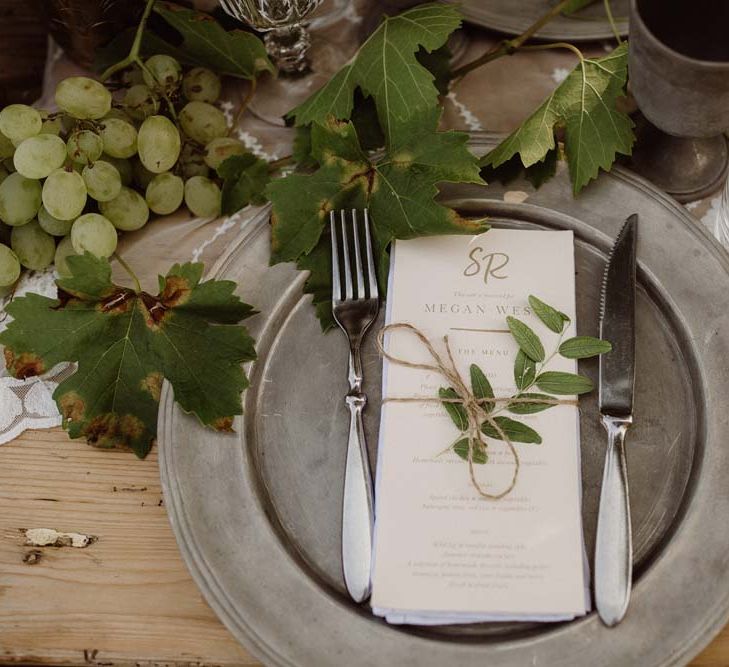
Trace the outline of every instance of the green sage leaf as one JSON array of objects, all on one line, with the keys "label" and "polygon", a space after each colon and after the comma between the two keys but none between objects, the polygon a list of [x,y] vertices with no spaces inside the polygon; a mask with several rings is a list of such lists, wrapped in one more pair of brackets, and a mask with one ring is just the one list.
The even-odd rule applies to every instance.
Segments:
[{"label": "green sage leaf", "polygon": [[579,336],[567,340],[562,343],[559,348],[559,353],[564,357],[572,359],[582,359],[596,356],[612,351],[612,344],[608,341],[588,336]]},{"label": "green sage leaf", "polygon": [[[479,443],[474,443],[473,457],[472,459],[474,464],[483,464],[487,463],[488,457],[485,447]],[[461,458],[468,462],[469,438],[465,438],[458,441],[453,448],[454,452]]]},{"label": "green sage leaf", "polygon": [[555,371],[549,371],[540,374],[536,379],[537,386],[543,391],[551,394],[566,395],[581,394],[588,393],[594,389],[593,384],[591,380],[584,376],[565,372]]},{"label": "green sage leaf", "polygon": [[[505,416],[498,416],[493,419],[509,439],[514,442],[537,444],[542,444],[542,437],[532,428],[522,423]],[[486,436],[500,440],[503,438],[493,425],[488,422],[484,422],[481,426],[481,430]]]},{"label": "green sage leaf", "polygon": [[[492,386],[484,373],[477,365],[473,364],[470,367],[470,376],[473,395],[477,399],[494,398]],[[494,407],[494,402],[485,402],[480,404],[483,409],[488,413],[492,411]]]},{"label": "green sage leaf", "polygon": [[551,306],[531,294],[528,298],[530,304],[534,312],[541,321],[552,331],[558,334],[562,332],[564,327],[565,321],[561,313]]},{"label": "green sage leaf", "polygon": [[551,399],[553,398],[545,394],[537,393],[526,393],[520,394],[519,398],[531,398],[535,399],[535,402],[517,402],[508,404],[507,408],[511,413],[523,415],[538,413],[548,409],[554,407],[554,404],[539,402],[540,400]]},{"label": "green sage leaf", "polygon": [[545,353],[544,348],[539,338],[533,330],[523,322],[513,317],[509,316],[507,319],[507,323],[512,334],[520,348],[524,353],[528,357],[534,361],[539,362],[543,361],[545,357]]},{"label": "green sage leaf", "polygon": [[[455,426],[462,432],[467,430],[468,426],[468,420],[467,413],[463,405],[459,403],[443,402],[442,404],[451,418]],[[439,388],[439,397],[442,399],[456,399],[460,398],[455,390],[451,388]]]},{"label": "green sage leaf", "polygon": [[536,366],[535,362],[525,355],[522,350],[519,350],[516,356],[514,370],[514,377],[516,386],[519,391],[527,389],[534,381],[536,377]]}]

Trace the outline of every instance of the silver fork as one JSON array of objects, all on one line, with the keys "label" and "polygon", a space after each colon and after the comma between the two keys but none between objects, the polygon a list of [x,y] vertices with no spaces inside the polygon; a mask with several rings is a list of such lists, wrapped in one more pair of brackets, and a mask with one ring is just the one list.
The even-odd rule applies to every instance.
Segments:
[{"label": "silver fork", "polygon": [[[348,377],[350,389],[345,400],[350,412],[350,422],[345,474],[342,520],[342,558],[345,584],[350,595],[357,603],[366,600],[370,594],[370,577],[374,512],[372,482],[361,414],[366,404],[366,397],[362,392],[363,377],[360,350],[365,333],[377,317],[379,306],[378,288],[372,249],[368,210],[363,210],[367,266],[363,266],[356,209],[351,210],[351,226],[343,209],[339,213],[342,240],[338,239],[336,214],[330,211],[330,224],[332,243],[332,310],[335,321],[346,335],[349,343],[349,368]],[[350,228],[354,246],[355,272],[353,276],[349,253],[348,228]],[[340,255],[344,270],[340,276]]]}]

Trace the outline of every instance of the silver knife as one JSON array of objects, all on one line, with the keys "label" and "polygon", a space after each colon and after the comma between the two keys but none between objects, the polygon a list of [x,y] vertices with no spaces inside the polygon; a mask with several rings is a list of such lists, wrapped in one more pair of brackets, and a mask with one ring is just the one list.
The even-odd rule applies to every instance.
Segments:
[{"label": "silver knife", "polygon": [[612,342],[612,351],[600,357],[599,400],[601,420],[608,433],[608,444],[604,467],[597,524],[595,559],[595,596],[598,615],[607,626],[614,626],[622,620],[627,610],[632,585],[632,541],[625,445],[626,432],[633,421],[633,399],[635,368],[635,317],[637,213],[627,219],[616,240],[606,268],[603,284],[600,329],[601,338]]}]

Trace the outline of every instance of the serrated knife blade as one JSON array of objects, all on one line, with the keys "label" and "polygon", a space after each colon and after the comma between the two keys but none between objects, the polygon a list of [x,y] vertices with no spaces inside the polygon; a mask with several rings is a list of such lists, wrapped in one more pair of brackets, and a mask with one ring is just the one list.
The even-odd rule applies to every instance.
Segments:
[{"label": "serrated knife blade", "polygon": [[600,357],[599,402],[601,414],[617,416],[630,415],[632,411],[635,368],[635,310],[637,214],[633,214],[625,222],[614,244],[605,272],[602,287],[600,329],[601,338],[612,342],[613,351]]},{"label": "serrated knife blade", "polygon": [[606,625],[614,626],[623,619],[627,610],[632,584],[632,542],[625,442],[626,433],[633,420],[633,401],[635,370],[635,330],[636,260],[638,215],[634,214],[627,219],[616,240],[606,268],[602,289],[600,327],[601,338],[611,342],[613,350],[600,358],[599,401],[601,420],[607,431],[608,441],[600,497],[596,536],[595,563],[595,600],[599,616]]}]

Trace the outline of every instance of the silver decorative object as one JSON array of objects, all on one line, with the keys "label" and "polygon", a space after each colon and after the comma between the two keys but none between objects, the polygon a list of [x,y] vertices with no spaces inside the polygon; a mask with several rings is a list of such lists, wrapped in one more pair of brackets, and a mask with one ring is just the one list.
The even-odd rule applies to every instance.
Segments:
[{"label": "silver decorative object", "polygon": [[220,0],[221,7],[229,14],[238,20],[248,24],[255,29],[267,33],[264,39],[269,54],[280,71],[289,74],[303,73],[308,67],[306,54],[311,43],[311,39],[305,24],[308,17],[324,0]]},{"label": "silver decorative object", "polygon": [[[349,350],[343,335],[323,334],[303,285],[309,276],[289,264],[270,265],[270,209],[254,211],[212,274],[239,282],[241,296],[261,312],[246,322],[257,341],[258,360],[249,367],[251,384],[244,396],[245,415],[235,421],[236,434],[222,434],[206,428],[176,405],[167,383],[160,400],[159,455],[165,502],[182,554],[204,596],[235,637],[267,666],[363,667],[382,666],[455,667],[522,667],[529,665],[568,667],[676,667],[687,664],[729,620],[729,539],[727,478],[729,474],[726,361],[729,356],[729,331],[723,304],[729,291],[729,256],[680,204],[618,165],[574,199],[566,169],[536,191],[523,179],[510,184],[448,186],[442,195],[465,215],[490,218],[490,223],[521,228],[568,229],[574,231],[579,333],[597,335],[601,280],[611,243],[628,214],[640,214],[636,308],[636,422],[630,435],[629,464],[635,583],[629,613],[616,628],[606,628],[595,613],[571,623],[505,623],[407,628],[389,626],[349,598],[342,575],[341,538],[342,499],[349,415],[332,407],[342,400],[341,359]],[[598,502],[605,455],[605,432],[598,418],[598,397],[593,394],[580,400],[583,512],[587,554],[593,553]],[[377,447],[381,360],[371,335],[362,350],[369,407],[363,417],[372,461]],[[501,136],[475,137],[470,147],[479,155],[493,148]],[[531,193],[523,205],[504,201],[504,193],[514,189]],[[583,370],[596,382],[598,362],[587,360]]]}]

